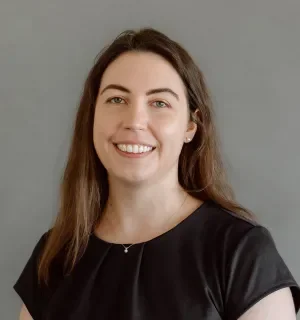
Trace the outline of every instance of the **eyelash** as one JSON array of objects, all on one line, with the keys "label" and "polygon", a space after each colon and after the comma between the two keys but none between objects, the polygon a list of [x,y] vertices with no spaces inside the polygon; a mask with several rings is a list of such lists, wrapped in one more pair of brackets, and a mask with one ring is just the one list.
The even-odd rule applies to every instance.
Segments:
[{"label": "eyelash", "polygon": [[110,103],[117,104],[119,103],[113,103],[112,100],[117,99],[125,100],[123,98],[117,97],[112,97],[114,98],[110,98],[105,102]]},{"label": "eyelash", "polygon": [[[119,97],[115,97],[111,98],[110,97],[107,101],[106,99],[106,103],[119,104],[117,103],[112,102],[112,100],[116,99],[120,99],[124,101],[126,101],[123,98]],[[157,107],[158,109],[169,108],[170,106],[169,104],[161,100],[157,100],[153,102],[161,102],[165,104],[165,106],[163,107]],[[122,104],[124,103],[119,103],[121,104]]]}]

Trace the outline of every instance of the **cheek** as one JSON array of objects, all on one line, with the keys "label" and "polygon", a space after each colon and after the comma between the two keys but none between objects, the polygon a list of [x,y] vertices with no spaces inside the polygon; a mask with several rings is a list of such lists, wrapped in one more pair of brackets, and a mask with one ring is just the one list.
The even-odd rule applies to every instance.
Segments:
[{"label": "cheek", "polygon": [[109,128],[105,122],[101,121],[98,120],[100,119],[95,119],[94,123],[93,132],[93,141],[95,149],[98,155],[98,156],[102,162],[106,160],[101,158],[104,156],[105,158],[105,155],[108,151],[108,140],[110,135]]},{"label": "cheek", "polygon": [[106,168],[108,153],[109,155],[109,145],[108,140],[110,136],[109,130],[109,126],[106,125],[103,121],[99,121],[95,120],[94,122],[93,133],[93,141],[94,147],[99,159],[103,164]]},{"label": "cheek", "polygon": [[163,119],[163,118],[158,121],[157,122],[157,128],[162,143],[167,143],[171,145],[176,145],[180,144],[183,139],[185,130],[184,122],[180,120],[182,119]]},{"label": "cheek", "polygon": [[100,140],[107,139],[111,134],[113,129],[113,125],[111,121],[106,119],[101,113],[97,112],[95,114],[93,131],[94,139],[94,140],[98,141]]}]

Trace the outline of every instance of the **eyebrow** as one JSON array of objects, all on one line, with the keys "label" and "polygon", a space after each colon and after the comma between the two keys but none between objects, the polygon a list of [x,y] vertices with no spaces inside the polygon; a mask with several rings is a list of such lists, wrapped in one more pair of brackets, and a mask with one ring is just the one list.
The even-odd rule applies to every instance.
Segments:
[{"label": "eyebrow", "polygon": [[[160,88],[152,89],[146,92],[147,97],[148,96],[157,93],[161,93],[166,92],[172,94],[178,101],[179,99],[179,95],[169,88],[165,87],[167,88]],[[127,93],[131,93],[131,91],[127,88],[123,86],[115,84],[111,84],[107,86],[100,92],[100,95],[102,95],[106,90],[113,89],[119,90]]]}]

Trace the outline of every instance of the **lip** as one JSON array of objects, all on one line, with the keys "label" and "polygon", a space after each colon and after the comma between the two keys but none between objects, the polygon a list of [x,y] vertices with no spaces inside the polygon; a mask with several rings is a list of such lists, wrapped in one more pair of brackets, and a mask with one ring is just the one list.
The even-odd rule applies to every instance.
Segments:
[{"label": "lip", "polygon": [[[155,149],[155,147],[153,147],[153,149],[149,151],[141,153],[128,153],[124,152],[118,148],[116,144],[113,144],[114,147],[118,154],[122,156],[122,157],[129,158],[143,158],[151,154]],[[124,144],[126,143],[117,143],[120,144]],[[126,144],[131,144],[132,143],[128,143]],[[139,143],[135,143],[133,144],[137,144]],[[150,144],[149,146],[151,146]]]},{"label": "lip", "polygon": [[121,140],[123,141],[113,142],[114,145],[121,144],[139,145],[147,146],[150,147],[155,148],[155,146],[151,144],[144,142],[140,141],[128,140]]}]

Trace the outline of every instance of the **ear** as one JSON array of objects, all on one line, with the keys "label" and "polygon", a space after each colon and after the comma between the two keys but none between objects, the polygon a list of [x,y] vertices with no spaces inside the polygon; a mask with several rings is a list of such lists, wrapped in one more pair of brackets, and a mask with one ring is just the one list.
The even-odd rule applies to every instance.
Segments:
[{"label": "ear", "polygon": [[192,116],[187,125],[187,129],[185,133],[185,137],[184,142],[187,143],[192,141],[197,130],[197,124],[195,120],[195,116],[198,111],[197,109],[192,115]]},{"label": "ear", "polygon": [[199,110],[197,109],[192,115],[192,120],[189,120],[187,127],[187,128],[185,136],[185,142],[190,142],[193,138],[195,134],[197,129],[197,125],[194,119]]}]

